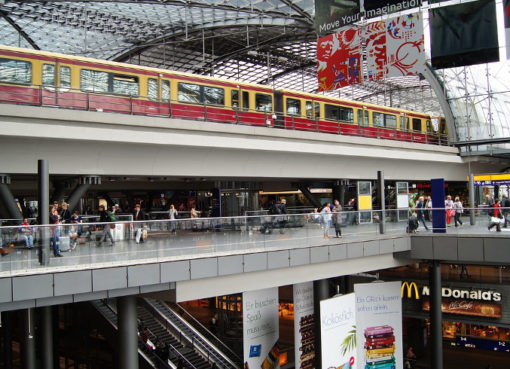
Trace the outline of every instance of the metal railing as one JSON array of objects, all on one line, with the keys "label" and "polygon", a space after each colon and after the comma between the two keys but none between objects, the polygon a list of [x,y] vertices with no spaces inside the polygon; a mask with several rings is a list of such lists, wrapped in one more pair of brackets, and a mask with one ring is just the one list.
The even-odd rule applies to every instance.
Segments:
[{"label": "metal railing", "polygon": [[[331,214],[313,213],[245,216],[218,218],[189,218],[172,220],[122,221],[111,223],[92,222],[84,224],[32,225],[28,227],[14,225],[0,226],[0,275],[22,273],[48,267],[66,267],[70,265],[84,267],[95,267],[136,264],[143,261],[152,262],[194,258],[203,255],[227,255],[291,248],[322,246],[335,240],[335,224],[340,224],[343,239],[336,242],[352,242],[380,237],[382,232],[392,236],[404,235],[409,229],[409,216],[417,211],[407,209],[390,209],[383,212],[375,210],[345,211]],[[451,226],[440,231],[457,232],[486,233],[490,224],[489,209],[484,206],[474,209],[465,208],[460,218],[464,226],[455,228],[454,216],[451,220]],[[424,210],[425,219],[434,212],[447,213],[444,208]],[[468,211],[473,213],[477,225],[469,225]],[[64,258],[53,257],[56,244]],[[418,222],[418,231],[424,231],[423,223]],[[426,219],[427,228],[432,229],[432,223]],[[502,224],[494,227],[493,231],[502,228]],[[500,208],[505,215],[508,209]],[[108,233],[114,241],[113,247]],[[77,229],[82,225],[81,234]]]},{"label": "metal railing", "polygon": [[135,96],[117,95],[109,93],[97,93],[68,88],[64,89],[37,85],[33,85],[17,92],[10,91],[0,97],[0,103],[8,103],[102,112],[109,112],[126,114],[198,120],[211,122],[281,128],[291,130],[317,132],[340,135],[355,136],[440,145],[449,145],[448,136],[435,132],[424,133],[419,131],[407,130],[398,130],[392,127],[368,126],[360,125],[354,122],[337,119],[319,119],[315,117],[287,115],[282,112],[276,112],[203,103],[192,103],[174,100],[157,100],[151,99],[146,96]]}]

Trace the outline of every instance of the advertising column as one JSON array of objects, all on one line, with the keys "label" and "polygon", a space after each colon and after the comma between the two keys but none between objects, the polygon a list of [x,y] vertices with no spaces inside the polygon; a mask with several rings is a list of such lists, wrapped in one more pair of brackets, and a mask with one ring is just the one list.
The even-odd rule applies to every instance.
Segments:
[{"label": "advertising column", "polygon": [[364,369],[387,368],[403,369],[402,322],[401,282],[377,282],[379,283],[358,284],[354,285],[356,300],[357,349],[358,367]]},{"label": "advertising column", "polygon": [[320,301],[321,337],[321,352],[322,368],[328,368],[333,367],[337,369],[347,369],[356,368],[356,327],[355,304],[355,296],[352,292],[351,294],[340,296],[325,300]]},{"label": "advertising column", "polygon": [[293,288],[294,314],[295,368],[298,369],[310,369],[314,368],[315,349],[314,320],[313,281],[299,284],[295,284]]},{"label": "advertising column", "polygon": [[243,292],[243,327],[244,365],[244,369],[274,369],[279,368],[279,331],[278,308],[278,288],[271,288],[262,290]]}]

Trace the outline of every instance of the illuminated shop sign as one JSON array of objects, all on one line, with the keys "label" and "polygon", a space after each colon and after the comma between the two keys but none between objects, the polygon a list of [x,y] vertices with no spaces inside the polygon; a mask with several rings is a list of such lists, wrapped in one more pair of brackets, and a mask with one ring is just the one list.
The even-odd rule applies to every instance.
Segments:
[{"label": "illuminated shop sign", "polygon": [[[470,289],[442,287],[442,298],[465,299],[494,302],[501,302],[502,298],[501,293],[496,291],[480,289]],[[415,282],[403,281],[401,289],[401,297],[420,299],[419,288]],[[430,291],[429,286],[426,285],[422,287],[421,296],[430,296]]]},{"label": "illuminated shop sign", "polygon": [[[501,293],[496,291],[477,289],[458,289],[443,287],[442,290],[442,297],[445,298],[466,299],[486,301],[499,302],[501,301]],[[424,286],[422,290],[422,296],[429,296],[430,294],[428,286]]]}]

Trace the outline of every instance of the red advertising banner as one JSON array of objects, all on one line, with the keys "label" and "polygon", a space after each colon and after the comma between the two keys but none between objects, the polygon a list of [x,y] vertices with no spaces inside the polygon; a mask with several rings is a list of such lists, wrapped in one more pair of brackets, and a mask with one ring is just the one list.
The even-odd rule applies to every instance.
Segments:
[{"label": "red advertising banner", "polygon": [[370,23],[365,27],[364,37],[366,45],[367,55],[367,61],[368,79],[371,81],[382,80],[387,73],[386,27],[386,21],[378,21],[376,22]]},{"label": "red advertising banner", "polygon": [[323,91],[332,90],[361,82],[361,33],[359,27],[350,27],[341,30],[336,33],[320,38],[317,42],[317,64],[319,91]]}]

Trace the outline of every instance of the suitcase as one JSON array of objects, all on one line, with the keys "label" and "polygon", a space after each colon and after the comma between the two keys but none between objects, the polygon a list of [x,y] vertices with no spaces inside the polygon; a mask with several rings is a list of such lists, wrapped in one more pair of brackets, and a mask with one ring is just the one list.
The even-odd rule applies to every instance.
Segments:
[{"label": "suitcase", "polygon": [[60,236],[59,239],[59,248],[61,252],[66,252],[70,250],[70,237],[68,236]]}]

